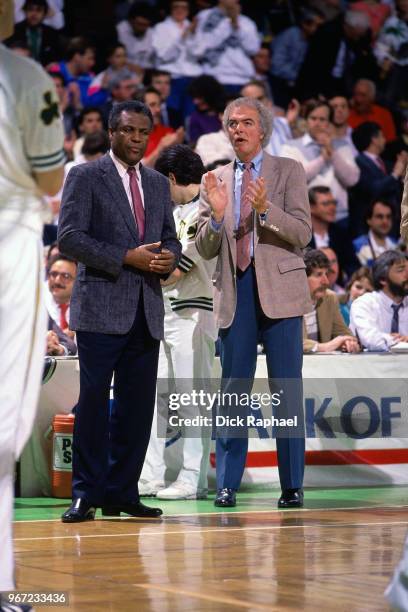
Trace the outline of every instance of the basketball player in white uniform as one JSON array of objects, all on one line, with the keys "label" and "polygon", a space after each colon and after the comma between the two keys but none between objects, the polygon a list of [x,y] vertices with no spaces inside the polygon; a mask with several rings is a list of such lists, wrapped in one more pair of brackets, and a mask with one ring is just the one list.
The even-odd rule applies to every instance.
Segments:
[{"label": "basketball player in white uniform", "polygon": [[[63,177],[63,133],[53,84],[40,65],[12,53],[0,42],[0,382],[0,592],[14,588],[14,571],[12,547],[12,522],[14,475],[14,464],[29,436],[35,415],[42,372],[46,333],[46,314],[42,304],[43,271],[42,266],[42,229],[44,212],[42,194],[55,194],[60,188]],[[0,0],[0,40],[7,38],[13,31],[13,0]]]},{"label": "basketball player in white uniform", "polygon": [[[166,467],[164,459],[168,413],[168,397],[161,381],[168,379],[172,392],[190,392],[194,385],[194,381],[211,378],[215,351],[216,328],[213,315],[212,286],[211,278],[215,265],[215,261],[208,262],[199,255],[195,245],[195,235],[197,227],[200,183],[204,168],[200,157],[185,145],[175,145],[166,149],[157,160],[155,168],[169,178],[173,203],[178,204],[174,211],[176,230],[182,246],[182,256],[178,267],[163,287],[165,312],[164,327],[164,340],[161,344],[159,361],[157,402],[151,437],[139,485],[139,494],[154,495],[160,499],[193,499],[207,496],[207,478],[211,431],[202,432],[199,427],[194,430],[195,437],[184,436],[176,443],[182,445],[182,465],[176,481],[166,488],[164,482]],[[198,408],[185,407],[176,412],[183,417],[193,417],[199,414]]]}]

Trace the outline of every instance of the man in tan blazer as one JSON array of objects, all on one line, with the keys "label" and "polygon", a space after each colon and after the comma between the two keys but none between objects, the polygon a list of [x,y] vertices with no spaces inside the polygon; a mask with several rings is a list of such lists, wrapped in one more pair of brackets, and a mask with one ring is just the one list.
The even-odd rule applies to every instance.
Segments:
[{"label": "man in tan blazer", "polygon": [[[301,164],[292,160],[270,156],[262,150],[271,137],[272,113],[258,101],[250,98],[240,98],[230,103],[225,110],[223,123],[236,155],[235,161],[206,175],[202,183],[196,244],[199,252],[206,260],[218,257],[214,278],[214,313],[220,330],[222,374],[223,383],[238,380],[251,391],[256,365],[258,340],[264,344],[269,378],[301,380],[302,358],[302,316],[311,309],[311,305],[302,251],[311,239],[311,222],[305,175]],[[245,465],[248,442],[247,434],[241,437],[217,436],[216,449],[217,475],[217,494],[215,505],[223,507],[234,506]],[[277,451],[282,494],[278,503],[279,508],[303,506],[304,438],[302,428],[287,437],[277,437]],[[301,394],[293,391],[300,386],[293,383],[291,409],[297,411],[303,423]]]},{"label": "man in tan blazer", "polygon": [[329,282],[327,274],[330,267],[329,259],[321,250],[311,249],[305,255],[306,272],[308,280],[311,299],[315,307],[310,313],[305,314],[303,325],[303,349],[305,353],[340,351],[347,352],[359,352],[360,348],[357,340],[345,323],[340,311],[337,296],[334,292],[329,290]]},{"label": "man in tan blazer", "polygon": [[401,221],[400,230],[401,236],[405,243],[408,244],[408,168],[405,173],[404,188],[403,195],[401,205]]}]

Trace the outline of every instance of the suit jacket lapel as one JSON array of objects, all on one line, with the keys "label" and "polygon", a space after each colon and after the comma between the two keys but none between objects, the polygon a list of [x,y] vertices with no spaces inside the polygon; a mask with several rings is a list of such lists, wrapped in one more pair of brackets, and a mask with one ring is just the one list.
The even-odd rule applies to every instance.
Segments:
[{"label": "suit jacket lapel", "polygon": [[104,182],[112,197],[118,209],[123,216],[126,223],[132,235],[138,243],[139,239],[135,220],[130,208],[129,201],[122,182],[113,162],[108,154],[101,159],[101,169]]}]

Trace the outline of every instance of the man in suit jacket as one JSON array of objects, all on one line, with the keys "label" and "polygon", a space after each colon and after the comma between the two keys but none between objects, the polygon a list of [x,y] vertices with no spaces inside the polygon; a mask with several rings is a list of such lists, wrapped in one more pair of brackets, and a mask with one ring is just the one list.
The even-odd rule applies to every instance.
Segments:
[{"label": "man in suit jacket", "polygon": [[[163,336],[164,313],[160,278],[165,278],[174,269],[180,254],[180,245],[176,237],[168,181],[160,174],[140,164],[153,123],[149,109],[143,103],[132,101],[114,105],[109,120],[111,151],[97,161],[73,167],[67,178],[63,192],[59,231],[59,249],[79,260],[78,272],[71,300],[70,327],[76,331],[80,365],[80,395],[75,415],[73,466],[73,503],[62,519],[65,523],[93,519],[97,505],[105,515],[119,515],[121,511],[136,516],[159,516],[161,511],[140,504],[137,485],[149,439],[154,406],[159,344]],[[111,414],[109,408],[110,385],[114,373],[114,399]]]},{"label": "man in suit jacket", "polygon": [[400,152],[392,168],[388,168],[381,157],[385,147],[386,141],[380,126],[374,122],[366,122],[354,129],[352,136],[353,142],[360,153],[356,158],[356,162],[360,169],[360,179],[350,192],[350,203],[349,207],[350,221],[350,229],[353,238],[368,231],[366,218],[370,203],[375,199],[385,199],[394,205],[395,218],[399,218],[399,208],[402,191],[402,180],[407,166],[408,154],[404,151]]},{"label": "man in suit jacket", "polygon": [[402,200],[401,205],[401,220],[400,231],[402,239],[407,243],[408,241],[408,170],[406,170],[404,184],[404,188]]},{"label": "man in suit jacket", "polygon": [[329,290],[329,281],[327,275],[330,265],[329,259],[320,250],[310,249],[305,254],[306,271],[311,299],[315,308],[310,312],[304,315],[303,328],[303,349],[305,353],[328,352],[339,350],[346,352],[358,352],[360,349],[357,341],[350,330],[346,325],[341,314],[337,297],[335,293]]},{"label": "man in suit jacket", "polygon": [[62,38],[59,32],[52,27],[45,25],[43,22],[46,17],[48,9],[48,4],[46,0],[26,0],[23,7],[26,17],[22,22],[16,24],[13,36],[5,41],[7,45],[19,41],[27,43],[32,58],[39,62],[45,66],[54,61],[60,59],[62,52]]},{"label": "man in suit jacket", "polygon": [[309,199],[312,223],[312,238],[308,246],[313,249],[328,247],[336,252],[341,270],[350,275],[359,267],[359,263],[354,253],[352,243],[349,236],[349,232],[344,229],[341,225],[335,223],[337,202],[328,186],[318,185],[309,189]]},{"label": "man in suit jacket", "polygon": [[[301,165],[293,160],[269,156],[263,150],[270,137],[272,122],[270,110],[253,98],[239,98],[228,105],[224,114],[224,125],[236,155],[236,161],[207,174],[203,179],[196,244],[201,255],[208,260],[218,256],[214,279],[214,313],[220,330],[222,373],[223,382],[235,380],[247,381],[250,394],[256,366],[258,335],[264,344],[269,378],[288,378],[301,380],[302,358],[302,316],[311,306],[301,250],[311,239],[311,224],[305,174]],[[215,505],[223,507],[236,505],[235,493],[239,487],[244,469],[248,443],[247,435],[239,438],[228,435],[216,438],[217,490]],[[278,507],[298,507],[303,504],[304,440],[302,427],[300,432],[294,432],[290,438],[278,437],[277,448],[282,495]],[[301,393],[293,398],[292,409],[299,413],[303,424]]]}]

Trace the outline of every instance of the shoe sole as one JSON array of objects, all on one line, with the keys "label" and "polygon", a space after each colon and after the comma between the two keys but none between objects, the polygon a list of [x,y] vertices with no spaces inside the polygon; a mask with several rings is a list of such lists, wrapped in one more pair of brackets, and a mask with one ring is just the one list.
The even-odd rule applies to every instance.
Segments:
[{"label": "shoe sole", "polygon": [[80,519],[74,518],[65,518],[61,517],[61,522],[66,523],[75,523],[91,521],[95,519],[95,515]]}]

